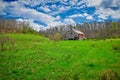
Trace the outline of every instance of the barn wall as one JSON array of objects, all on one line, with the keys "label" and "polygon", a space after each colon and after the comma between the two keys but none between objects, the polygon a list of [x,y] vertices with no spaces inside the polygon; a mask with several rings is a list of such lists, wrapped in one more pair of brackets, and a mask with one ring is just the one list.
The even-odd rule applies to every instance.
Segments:
[{"label": "barn wall", "polygon": [[78,38],[78,34],[73,31],[68,31],[66,34],[65,38],[66,40]]}]

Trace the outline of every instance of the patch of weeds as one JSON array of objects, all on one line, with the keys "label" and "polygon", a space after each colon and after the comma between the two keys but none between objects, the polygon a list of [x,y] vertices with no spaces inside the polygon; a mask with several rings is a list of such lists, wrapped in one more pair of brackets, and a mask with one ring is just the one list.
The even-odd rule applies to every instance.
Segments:
[{"label": "patch of weeds", "polygon": [[86,66],[92,67],[96,66],[95,65],[91,63]]},{"label": "patch of weeds", "polygon": [[80,75],[76,73],[76,74],[73,75],[73,80],[80,80],[79,76]]},{"label": "patch of weeds", "polygon": [[71,56],[70,54],[66,56],[65,61],[69,64],[71,60],[72,54]]},{"label": "patch of weeds", "polygon": [[76,46],[72,47],[76,49],[78,47]]},{"label": "patch of weeds", "polygon": [[96,47],[96,44],[91,44],[92,47]]},{"label": "patch of weeds", "polygon": [[112,49],[117,52],[120,52],[120,44],[115,44],[117,45],[112,45]]},{"label": "patch of weeds", "polygon": [[114,72],[111,70],[104,70],[102,74],[100,75],[100,79],[98,80],[120,80],[120,75],[119,77],[118,73]]},{"label": "patch of weeds", "polygon": [[0,36],[0,50],[3,51],[10,50],[14,50],[15,49],[16,41],[16,40],[8,36]]}]

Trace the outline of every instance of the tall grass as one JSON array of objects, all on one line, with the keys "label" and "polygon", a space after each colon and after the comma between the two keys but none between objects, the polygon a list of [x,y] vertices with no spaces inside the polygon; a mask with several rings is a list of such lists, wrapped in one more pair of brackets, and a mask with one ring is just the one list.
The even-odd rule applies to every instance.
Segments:
[{"label": "tall grass", "polygon": [[10,49],[8,50],[14,50],[15,48],[16,40],[10,37],[11,36],[6,36],[2,35],[1,37],[0,35],[0,50],[3,51]]}]

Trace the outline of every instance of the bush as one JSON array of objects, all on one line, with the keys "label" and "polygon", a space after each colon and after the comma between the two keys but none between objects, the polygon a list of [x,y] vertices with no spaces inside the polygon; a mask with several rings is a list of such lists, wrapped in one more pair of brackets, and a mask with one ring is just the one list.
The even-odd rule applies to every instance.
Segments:
[{"label": "bush", "polygon": [[10,50],[14,50],[15,49],[15,45],[16,41],[12,38],[8,36],[0,36],[0,50],[3,51],[10,49]]},{"label": "bush", "polygon": [[52,40],[57,41],[61,39],[61,35],[58,33],[54,33],[54,34],[47,36]]}]

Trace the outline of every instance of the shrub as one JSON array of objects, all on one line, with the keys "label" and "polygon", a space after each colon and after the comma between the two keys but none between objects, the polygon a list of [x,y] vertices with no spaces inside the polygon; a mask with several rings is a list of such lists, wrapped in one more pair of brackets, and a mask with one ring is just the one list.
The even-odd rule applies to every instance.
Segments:
[{"label": "shrub", "polygon": [[61,35],[58,33],[54,33],[54,34],[47,36],[52,40],[57,41],[61,39]]}]

